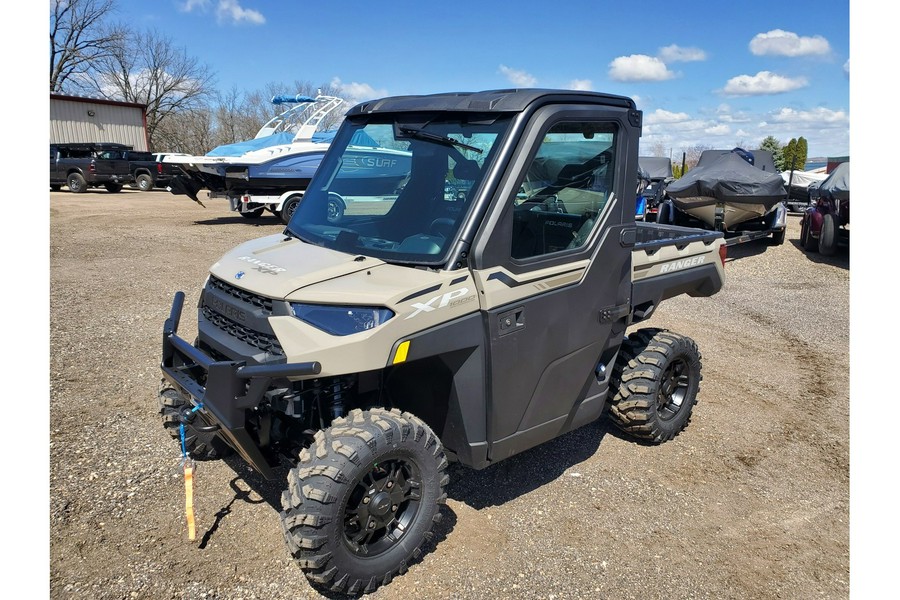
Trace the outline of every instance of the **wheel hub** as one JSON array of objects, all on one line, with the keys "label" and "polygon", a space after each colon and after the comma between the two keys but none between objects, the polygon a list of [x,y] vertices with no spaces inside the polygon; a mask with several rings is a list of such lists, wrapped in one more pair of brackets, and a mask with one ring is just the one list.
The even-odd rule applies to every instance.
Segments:
[{"label": "wheel hub", "polygon": [[689,384],[688,367],[684,359],[679,359],[670,363],[666,368],[662,376],[657,397],[657,409],[661,419],[668,420],[675,416],[679,411],[687,394]]},{"label": "wheel hub", "polygon": [[385,552],[394,546],[404,535],[418,514],[421,497],[421,476],[416,464],[401,459],[379,462],[358,483],[348,500],[344,514],[344,538],[350,550],[359,556],[373,556]]}]

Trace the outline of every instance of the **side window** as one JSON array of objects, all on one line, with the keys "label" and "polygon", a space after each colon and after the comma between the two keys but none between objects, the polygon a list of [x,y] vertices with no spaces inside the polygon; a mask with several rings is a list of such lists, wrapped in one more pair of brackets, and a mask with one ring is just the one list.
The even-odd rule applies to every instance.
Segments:
[{"label": "side window", "polygon": [[536,154],[523,175],[515,201],[511,256],[517,259],[525,259],[584,246],[609,201],[615,168],[616,129],[613,123],[565,121],[554,124],[545,134]]}]

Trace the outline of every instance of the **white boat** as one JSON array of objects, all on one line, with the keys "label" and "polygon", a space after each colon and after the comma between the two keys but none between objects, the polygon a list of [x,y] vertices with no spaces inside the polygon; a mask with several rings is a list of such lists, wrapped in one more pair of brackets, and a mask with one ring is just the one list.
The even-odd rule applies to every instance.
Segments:
[{"label": "white boat", "polygon": [[269,121],[259,130],[254,139],[218,147],[203,156],[168,156],[164,161],[178,164],[184,174],[174,177],[168,189],[174,194],[183,194],[200,203],[197,194],[202,189],[209,190],[211,197],[226,197],[232,200],[247,195],[276,196],[288,191],[304,192],[330,143],[329,135],[319,135],[318,129],[326,116],[344,104],[343,98],[319,95],[314,98],[306,96],[277,96],[272,99],[273,104],[287,104],[289,108]]}]

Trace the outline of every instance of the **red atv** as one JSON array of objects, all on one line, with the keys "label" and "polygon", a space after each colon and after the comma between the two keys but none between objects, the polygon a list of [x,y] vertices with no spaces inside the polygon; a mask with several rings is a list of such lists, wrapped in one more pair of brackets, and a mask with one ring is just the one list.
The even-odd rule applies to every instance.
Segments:
[{"label": "red atv", "polygon": [[838,165],[827,178],[818,187],[818,198],[811,197],[810,207],[802,214],[800,241],[806,251],[818,251],[821,255],[829,256],[834,255],[839,244],[848,244],[849,240],[849,161]]}]

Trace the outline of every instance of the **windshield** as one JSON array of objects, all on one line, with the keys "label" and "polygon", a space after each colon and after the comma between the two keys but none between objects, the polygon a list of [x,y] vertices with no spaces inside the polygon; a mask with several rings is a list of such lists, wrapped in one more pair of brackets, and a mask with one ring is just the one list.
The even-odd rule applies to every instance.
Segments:
[{"label": "windshield", "polygon": [[442,115],[381,115],[345,123],[321,164],[288,226],[288,232],[305,241],[345,252],[372,256],[391,262],[439,265],[445,260],[468,212],[482,180],[487,162],[491,160],[510,121],[508,116],[470,114]]}]

